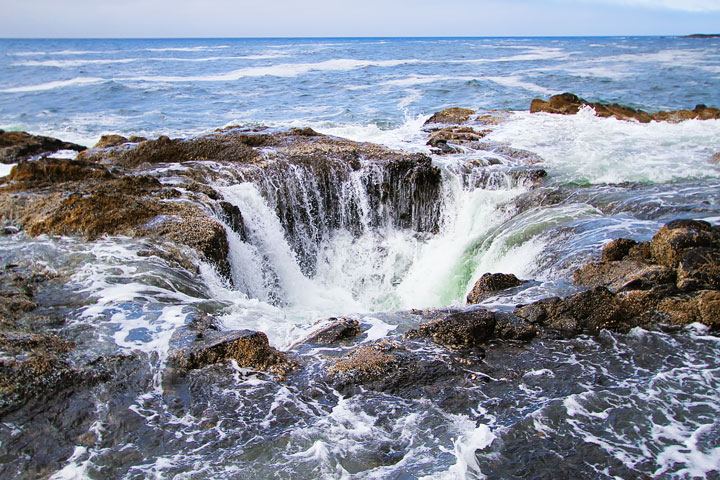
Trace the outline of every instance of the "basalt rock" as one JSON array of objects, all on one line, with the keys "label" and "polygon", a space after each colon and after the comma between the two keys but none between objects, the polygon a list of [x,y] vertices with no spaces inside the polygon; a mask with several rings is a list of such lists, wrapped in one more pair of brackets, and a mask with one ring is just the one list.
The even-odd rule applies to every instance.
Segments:
[{"label": "basalt rock", "polygon": [[654,113],[650,113],[637,109],[613,103],[589,102],[571,93],[565,93],[553,96],[547,101],[535,99],[531,102],[530,113],[542,112],[560,114],[575,114],[584,106],[592,107],[595,111],[597,116],[604,117],[613,117],[623,120],[633,120],[643,123],[654,121],[678,122],[691,119],[698,119],[703,120],[720,118],[720,109],[699,105],[693,110],[662,111]]},{"label": "basalt rock", "polygon": [[447,109],[437,112],[430,117],[425,123],[426,125],[431,124],[461,124],[467,121],[476,111],[464,108],[452,107]]},{"label": "basalt rock", "polygon": [[522,285],[527,282],[517,278],[514,274],[492,273],[485,273],[475,284],[466,299],[468,304],[478,304],[482,299],[490,294]]},{"label": "basalt rock", "polygon": [[51,153],[61,150],[72,150],[80,152],[87,148],[81,145],[75,144],[50,137],[33,135],[23,132],[16,131],[8,132],[0,130],[0,163],[16,163],[42,154]]}]

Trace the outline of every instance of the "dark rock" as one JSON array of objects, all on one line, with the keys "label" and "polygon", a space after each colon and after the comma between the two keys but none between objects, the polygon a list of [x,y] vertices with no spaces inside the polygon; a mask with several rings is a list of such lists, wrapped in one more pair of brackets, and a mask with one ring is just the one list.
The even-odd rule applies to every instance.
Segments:
[{"label": "dark rock", "polygon": [[32,135],[25,132],[8,132],[0,130],[0,163],[16,163],[46,153],[52,153],[61,150],[74,150],[79,152],[85,150],[85,146],[79,145],[49,137]]},{"label": "dark rock", "polygon": [[461,124],[467,121],[476,111],[464,108],[452,107],[433,114],[425,123],[426,125],[435,123],[438,124]]},{"label": "dark rock", "polygon": [[611,241],[602,249],[601,258],[602,261],[619,261],[626,257],[630,252],[633,247],[637,245],[636,241],[629,239],[622,238]]},{"label": "dark rock", "polygon": [[517,278],[514,274],[492,273],[485,273],[476,283],[466,299],[468,304],[478,304],[482,299],[490,294],[522,285],[527,282]]},{"label": "dark rock", "polygon": [[241,240],[246,241],[246,234],[244,222],[240,209],[236,206],[228,202],[220,201],[218,204],[220,208],[222,219],[230,228],[240,236]]},{"label": "dark rock", "polygon": [[540,332],[536,326],[513,315],[497,315],[495,329],[493,334],[495,338],[506,340],[529,341],[538,336]]},{"label": "dark rock", "polygon": [[245,330],[222,332],[207,329],[204,335],[189,346],[182,347],[171,353],[168,362],[171,367],[187,370],[196,369],[228,360],[235,360],[239,366],[264,371],[268,371],[283,378],[289,371],[295,368],[295,364],[284,354],[269,346],[267,336],[261,332]]},{"label": "dark rock", "polygon": [[530,113],[542,112],[560,114],[576,114],[584,106],[591,106],[599,117],[615,117],[622,120],[635,120],[645,124],[651,121],[660,121],[677,122],[690,119],[715,119],[720,118],[720,110],[716,108],[710,108],[700,104],[693,110],[662,111],[655,113],[650,113],[617,104],[595,103],[586,101],[571,93],[565,93],[553,96],[547,102],[537,98],[531,102]]},{"label": "dark rock", "polygon": [[686,251],[680,260],[677,270],[677,284],[678,288],[685,291],[703,289],[720,289],[720,249],[714,248],[701,247]]},{"label": "dark rock", "polygon": [[620,331],[626,331],[636,325],[631,323],[621,308],[614,294],[602,286],[563,299],[555,297],[530,304],[516,307],[515,315],[530,323],[558,333],[562,336],[569,337],[586,331],[595,335],[604,329]]},{"label": "dark rock", "polygon": [[626,259],[621,261],[603,261],[586,265],[574,272],[573,279],[576,284],[590,287],[607,286],[613,290],[626,289],[644,289],[648,287],[647,282],[654,283],[675,283],[675,271],[661,265],[649,265],[644,262],[633,259]]},{"label": "dark rock", "polygon": [[421,325],[418,329],[412,330],[406,334],[406,338],[414,338],[427,337],[436,343],[450,348],[479,347],[492,338],[496,323],[496,314],[486,310],[478,309],[453,314]]},{"label": "dark rock", "polygon": [[300,343],[305,344],[309,343],[318,344],[333,344],[356,337],[360,332],[360,327],[358,321],[351,318],[343,317],[339,319],[335,318],[328,319],[333,322],[321,328],[312,333]]},{"label": "dark rock", "polygon": [[699,322],[708,326],[714,331],[720,331],[720,293],[716,290],[704,290],[690,294],[668,297],[659,302],[656,308],[657,320],[674,325],[684,326],[695,322]]}]

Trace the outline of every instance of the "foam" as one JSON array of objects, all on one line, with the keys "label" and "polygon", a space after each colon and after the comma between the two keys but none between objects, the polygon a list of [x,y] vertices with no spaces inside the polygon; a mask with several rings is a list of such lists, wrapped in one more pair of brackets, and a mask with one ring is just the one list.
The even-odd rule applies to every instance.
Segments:
[{"label": "foam", "polygon": [[557,177],[563,181],[595,184],[629,182],[643,182],[662,183],[684,179],[720,177],[720,167],[709,160],[715,152],[720,151],[720,120],[691,120],[678,123],[654,122],[643,124],[615,119],[597,117],[591,108],[585,107],[576,115],[565,115],[517,113],[510,117],[508,121],[496,128],[487,138],[491,140],[507,143],[514,147],[535,152],[545,159],[543,166],[552,177]]},{"label": "foam", "polygon": [[106,82],[108,80],[95,77],[77,77],[73,79],[49,82],[41,84],[18,87],[14,87],[6,89],[0,91],[7,93],[17,93],[32,92],[47,91],[62,88],[84,85],[89,85]]},{"label": "foam", "polygon": [[144,61],[143,59],[135,58],[128,58],[124,59],[103,59],[81,60],[55,60],[33,61],[18,62],[11,64],[14,66],[35,66],[50,67],[67,68],[91,65],[116,64],[131,63],[131,62]]},{"label": "foam", "polygon": [[145,51],[160,52],[195,52],[210,51],[214,50],[230,48],[231,46],[223,45],[221,46],[206,46],[184,47],[173,47],[151,48],[146,48]]},{"label": "foam", "polygon": [[13,167],[17,165],[15,164],[0,164],[0,177],[4,177],[8,175]]},{"label": "foam", "polygon": [[88,473],[88,469],[90,466],[90,460],[80,461],[81,458],[86,456],[88,451],[87,447],[76,446],[71,457],[67,460],[67,464],[61,469],[53,474],[50,478],[52,480],[76,480],[85,478],[89,478]]}]

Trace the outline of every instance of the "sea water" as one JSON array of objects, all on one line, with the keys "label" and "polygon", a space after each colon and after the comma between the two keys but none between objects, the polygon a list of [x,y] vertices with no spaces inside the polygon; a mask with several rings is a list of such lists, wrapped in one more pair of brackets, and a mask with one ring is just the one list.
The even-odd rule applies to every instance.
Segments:
[{"label": "sea water", "polygon": [[[499,181],[475,185],[458,168],[469,158],[491,158],[491,150],[432,157],[443,174],[441,226],[434,236],[387,227],[335,230],[313,247],[315,271],[309,274],[297,252],[303,239],[286,238],[270,194],[254,183],[214,185],[224,199],[241,209],[249,238],[244,240],[227,231],[235,286],[228,285],[209,265],[199,263],[199,277],[156,256],[139,256],[147,242],[128,238],[105,238],[89,243],[73,238],[0,237],[2,262],[31,262],[70,278],[68,289],[85,298],[70,315],[66,332],[92,327],[91,354],[137,351],[147,355],[155,380],[136,395],[119,427],[107,401],[96,400],[96,445],[78,446],[53,475],[57,478],[637,478],[720,478],[720,373],[718,340],[699,325],[673,333],[640,330],[567,340],[537,340],[523,347],[492,350],[474,373],[487,381],[458,392],[462,407],[441,406],[430,398],[406,398],[370,391],[347,398],[324,385],[320,397],[310,397],[297,385],[280,383],[231,365],[231,374],[202,388],[189,411],[176,412],[168,405],[160,378],[172,333],[185,322],[190,308],[214,313],[226,329],[250,328],[266,332],[273,346],[286,350],[329,316],[350,315],[361,321],[363,343],[402,333],[415,325],[401,311],[413,308],[463,306],[465,295],[483,272],[505,272],[534,281],[528,289],[486,299],[485,307],[500,309],[578,290],[571,282],[572,270],[592,259],[611,238],[646,240],[665,222],[674,218],[697,218],[720,224],[720,167],[712,159],[720,150],[720,120],[642,124],[598,117],[589,108],[572,117],[528,113],[529,101],[569,90],[590,101],[618,102],[650,111],[720,105],[720,40],[667,37],[615,38],[0,40],[0,128],[53,136],[91,146],[103,134],[188,137],[228,125],[309,126],[322,133],[429,154],[422,126],[431,113],[450,106],[509,111],[485,140],[535,153],[548,175],[543,186],[559,196],[555,204],[522,209],[529,187],[512,182],[504,167],[488,166]],[[19,437],[27,426],[4,423],[0,431],[6,442]],[[348,198],[363,204],[348,183]]]}]

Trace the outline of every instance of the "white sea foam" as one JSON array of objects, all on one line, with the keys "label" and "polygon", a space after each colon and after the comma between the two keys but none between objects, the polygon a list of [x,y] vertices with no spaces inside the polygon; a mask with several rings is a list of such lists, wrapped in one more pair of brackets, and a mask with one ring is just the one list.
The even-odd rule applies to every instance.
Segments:
[{"label": "white sea foam", "polygon": [[545,159],[544,166],[551,176],[574,182],[604,183],[631,182],[665,182],[687,178],[720,177],[720,166],[712,163],[711,156],[720,149],[720,120],[691,120],[679,123],[653,122],[646,124],[597,117],[591,108],[585,107],[576,115],[564,115],[517,113],[487,137],[492,140],[508,143],[514,147],[533,151]]},{"label": "white sea foam", "polygon": [[111,53],[107,51],[100,51],[78,50],[61,50],[59,51],[27,51],[15,52],[9,53],[9,55],[20,56],[33,56],[56,55],[79,55],[94,54],[98,54]]},{"label": "white sea foam", "polygon": [[155,52],[168,52],[166,51],[175,52],[195,52],[210,51],[214,50],[230,48],[230,46],[224,45],[219,46],[206,46],[184,47],[168,47],[148,48],[144,50]]},{"label": "white sea foam", "polygon": [[488,76],[479,78],[491,81],[503,86],[522,88],[529,91],[536,92],[546,95],[553,95],[561,92],[560,91],[552,90],[530,82],[524,81],[518,76]]},{"label": "white sea foam", "polygon": [[8,176],[11,170],[16,164],[0,164],[0,177],[3,177]]},{"label": "white sea foam", "polygon": [[49,478],[52,480],[80,480],[88,478],[88,469],[91,464],[89,460],[80,461],[80,459],[86,456],[88,449],[85,447],[77,446],[64,467],[55,473]]},{"label": "white sea foam", "polygon": [[94,77],[77,77],[73,79],[49,82],[41,84],[16,87],[8,88],[0,91],[8,93],[37,92],[82,85],[89,85],[106,82],[105,79]]},{"label": "white sea foam", "polygon": [[11,64],[14,66],[39,66],[65,68],[91,65],[114,64],[118,64],[129,63],[139,61],[144,61],[143,59],[135,58],[127,58],[123,59],[94,59],[78,60],[80,59],[72,60],[54,60],[30,61],[18,62]]}]

